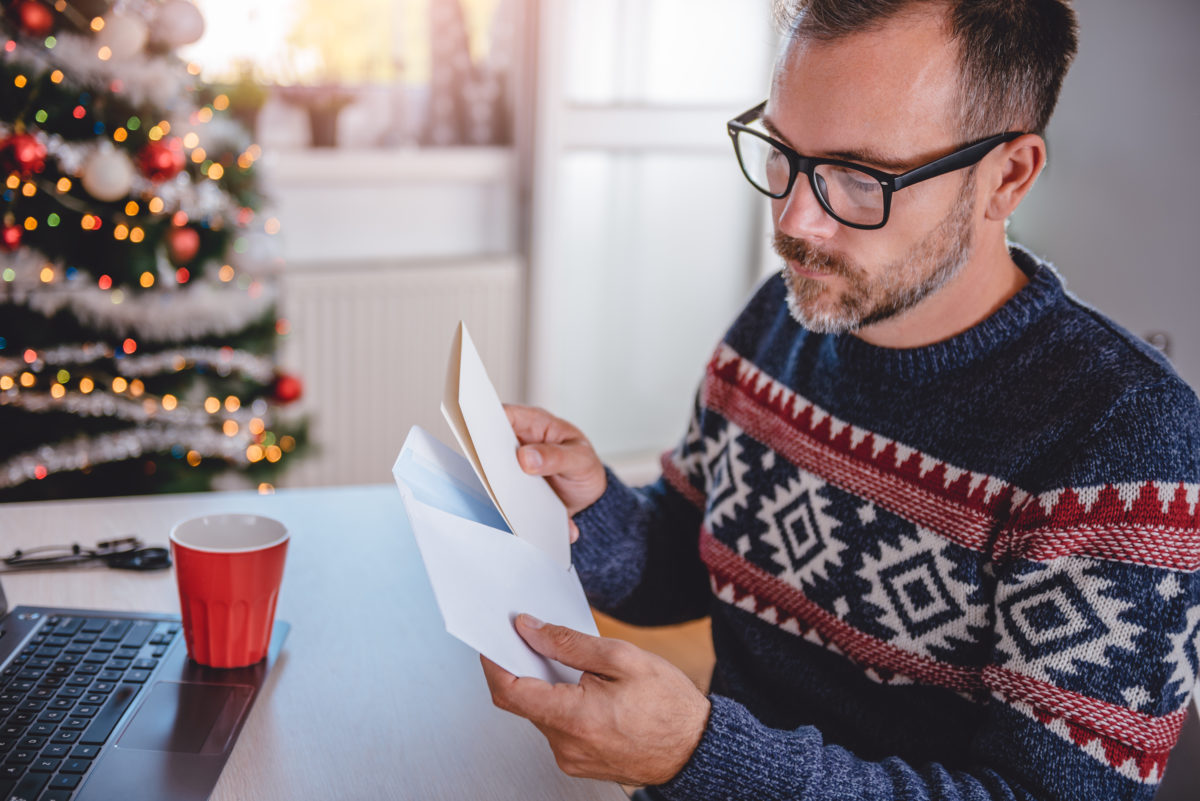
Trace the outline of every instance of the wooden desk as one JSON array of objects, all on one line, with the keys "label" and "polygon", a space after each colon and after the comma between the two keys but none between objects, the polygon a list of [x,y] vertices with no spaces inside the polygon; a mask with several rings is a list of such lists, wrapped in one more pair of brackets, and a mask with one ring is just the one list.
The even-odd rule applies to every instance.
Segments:
[{"label": "wooden desk", "polygon": [[[252,512],[280,519],[292,534],[277,615],[292,626],[280,658],[253,709],[211,800],[216,801],[277,801],[375,799],[537,801],[623,801],[626,795],[614,784],[569,778],[558,770],[543,736],[529,723],[492,707],[476,653],[445,632],[394,486],[291,490],[266,497],[244,492],[0,505],[0,550],[44,544],[86,544],[134,533],[151,545],[167,545],[169,529],[179,520],[215,512]],[[179,611],[173,572],[135,573],[105,568],[2,576],[9,603],[159,612]]]}]

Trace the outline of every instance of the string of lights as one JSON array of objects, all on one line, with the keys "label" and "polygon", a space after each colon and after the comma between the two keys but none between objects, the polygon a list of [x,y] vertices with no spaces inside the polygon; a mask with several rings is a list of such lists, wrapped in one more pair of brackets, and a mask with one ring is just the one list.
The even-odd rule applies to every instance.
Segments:
[{"label": "string of lights", "polygon": [[[199,37],[204,21],[189,0],[11,0],[0,20],[0,424],[7,433],[0,445],[0,501],[29,483],[82,488],[87,476],[102,476],[124,493],[164,486],[200,489],[231,469],[237,474],[276,464],[295,447],[304,425],[282,413],[281,406],[300,397],[300,381],[279,369],[273,344],[291,328],[278,314],[278,262],[271,240],[279,231],[279,220],[262,212],[255,170],[262,151],[230,114],[231,98],[198,82],[199,66],[180,60],[172,50]],[[93,482],[86,494],[104,491]]]}]

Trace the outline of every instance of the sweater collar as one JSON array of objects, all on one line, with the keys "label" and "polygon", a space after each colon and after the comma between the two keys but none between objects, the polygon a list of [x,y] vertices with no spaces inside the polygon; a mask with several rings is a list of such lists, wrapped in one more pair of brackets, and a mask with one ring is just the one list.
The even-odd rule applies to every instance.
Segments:
[{"label": "sweater collar", "polygon": [[1029,278],[1028,283],[994,313],[973,327],[949,339],[923,347],[896,349],[872,345],[850,334],[831,336],[830,341],[844,367],[857,371],[888,375],[906,381],[919,381],[972,362],[994,351],[1017,338],[1061,299],[1064,293],[1061,277],[1050,263],[1039,259],[1021,246],[1010,243],[1009,250],[1016,264]]}]

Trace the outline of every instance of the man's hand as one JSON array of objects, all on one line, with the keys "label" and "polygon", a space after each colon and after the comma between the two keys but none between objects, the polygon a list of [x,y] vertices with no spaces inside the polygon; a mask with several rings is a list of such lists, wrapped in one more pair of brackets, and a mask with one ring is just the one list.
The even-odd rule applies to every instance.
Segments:
[{"label": "man's hand", "polygon": [[[506,404],[505,411],[521,446],[517,453],[519,464],[527,474],[544,476],[566,507],[569,515],[573,516],[597,501],[605,491],[607,482],[603,464],[590,443],[578,428],[539,408]],[[579,534],[572,521],[572,543]]]},{"label": "man's hand", "polygon": [[527,615],[517,616],[517,632],[538,652],[584,672],[578,684],[552,684],[530,677],[519,678],[480,656],[495,706],[531,720],[547,739],[560,768],[568,775],[617,781],[626,784],[663,784],[682,770],[701,739],[710,711],[710,702],[682,672],[663,659],[621,640],[595,637],[561,626],[544,624]]}]

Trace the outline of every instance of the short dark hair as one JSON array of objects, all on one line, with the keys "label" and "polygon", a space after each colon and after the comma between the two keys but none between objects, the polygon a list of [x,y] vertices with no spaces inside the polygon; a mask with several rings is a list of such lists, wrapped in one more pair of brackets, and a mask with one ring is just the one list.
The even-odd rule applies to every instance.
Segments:
[{"label": "short dark hair", "polygon": [[1078,25],[1070,0],[786,0],[776,4],[777,17],[791,38],[831,41],[850,34],[875,30],[902,12],[924,5],[940,7],[959,50],[961,113],[960,126],[965,138],[972,139],[1010,130],[1020,130],[1043,134],[1055,107],[1065,75],[1077,51]]}]

